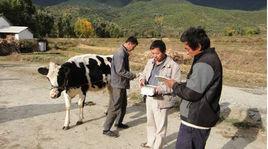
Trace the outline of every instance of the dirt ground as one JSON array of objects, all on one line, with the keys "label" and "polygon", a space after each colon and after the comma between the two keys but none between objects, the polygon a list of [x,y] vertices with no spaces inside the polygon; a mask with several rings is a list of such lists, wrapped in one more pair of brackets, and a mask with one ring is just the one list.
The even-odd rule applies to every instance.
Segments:
[{"label": "dirt ground", "polygon": [[[0,148],[21,149],[90,149],[139,149],[141,143],[146,142],[146,122],[145,107],[144,103],[135,104],[129,100],[125,121],[131,128],[124,130],[116,130],[120,133],[120,138],[110,138],[102,135],[102,126],[105,120],[104,112],[107,107],[108,99],[108,95],[106,91],[94,92],[89,92],[86,101],[92,101],[97,104],[85,107],[85,115],[84,124],[77,126],[75,124],[78,119],[77,99],[73,100],[71,115],[71,129],[66,131],[62,130],[65,116],[64,103],[63,96],[55,100],[49,99],[49,90],[50,86],[45,77],[39,75],[35,70],[40,66],[37,64],[23,64],[12,62],[0,62]],[[222,148],[229,149],[263,149],[267,147],[266,122],[266,117],[267,99],[266,88],[256,88],[252,89],[246,88],[236,88],[224,85],[221,100],[222,120],[217,126],[212,129],[211,134],[207,142],[206,149],[218,149]],[[169,111],[168,122],[168,128],[165,149],[173,149],[175,146],[179,125],[180,125],[179,112],[174,109]],[[136,82],[132,82],[132,91],[138,90]]]}]

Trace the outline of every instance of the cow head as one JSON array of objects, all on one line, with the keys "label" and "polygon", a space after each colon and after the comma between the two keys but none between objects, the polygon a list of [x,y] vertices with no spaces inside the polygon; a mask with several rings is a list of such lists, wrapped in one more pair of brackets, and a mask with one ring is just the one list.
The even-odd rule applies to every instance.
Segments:
[{"label": "cow head", "polygon": [[42,67],[38,68],[38,72],[43,75],[47,75],[46,76],[50,83],[51,84],[50,97],[53,99],[60,97],[62,91],[66,89],[65,88],[67,83],[66,75],[67,76],[69,69],[65,67],[62,67],[62,66],[52,62],[50,62],[48,68],[44,67]]}]

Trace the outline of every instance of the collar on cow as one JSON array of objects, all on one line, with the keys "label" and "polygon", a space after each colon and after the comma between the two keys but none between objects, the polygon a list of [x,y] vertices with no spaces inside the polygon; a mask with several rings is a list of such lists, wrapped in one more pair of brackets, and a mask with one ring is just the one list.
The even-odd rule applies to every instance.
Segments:
[{"label": "collar on cow", "polygon": [[61,91],[65,90],[68,83],[68,81],[65,77],[64,82],[62,86],[55,86],[51,85],[51,89],[55,89],[55,88]]}]

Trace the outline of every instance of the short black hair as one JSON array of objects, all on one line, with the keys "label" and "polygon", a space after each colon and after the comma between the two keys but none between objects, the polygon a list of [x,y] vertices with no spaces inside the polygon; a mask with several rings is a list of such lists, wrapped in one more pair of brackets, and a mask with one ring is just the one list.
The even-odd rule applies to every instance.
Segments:
[{"label": "short black hair", "polygon": [[132,36],[128,37],[128,38],[125,42],[125,43],[130,42],[133,44],[138,45],[138,41],[136,37]]},{"label": "short black hair", "polygon": [[194,51],[197,47],[198,49],[199,43],[201,46],[201,50],[204,50],[210,47],[210,40],[205,31],[202,27],[198,26],[200,27],[192,27],[188,28],[185,32],[184,31],[180,38],[180,41],[183,42],[187,42],[190,48],[192,48]]},{"label": "short black hair", "polygon": [[159,48],[161,53],[165,53],[166,51],[166,47],[165,43],[161,40],[157,40],[153,41],[150,47],[150,50],[157,48]]}]

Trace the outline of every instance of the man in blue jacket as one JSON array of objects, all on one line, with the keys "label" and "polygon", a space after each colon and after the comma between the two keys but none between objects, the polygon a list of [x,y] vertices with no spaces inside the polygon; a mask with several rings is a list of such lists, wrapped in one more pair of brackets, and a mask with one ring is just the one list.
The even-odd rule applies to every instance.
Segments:
[{"label": "man in blue jacket", "polygon": [[211,127],[215,126],[215,125],[219,119],[220,108],[219,103],[220,98],[222,89],[222,65],[220,60],[214,48],[210,48],[210,40],[206,33],[203,29],[199,27],[195,28],[191,27],[183,33],[180,39],[184,44],[184,48],[189,56],[193,57],[193,62],[190,71],[187,76],[187,79],[185,83],[175,82],[175,80],[166,80],[165,83],[167,86],[173,89],[173,93],[182,98],[183,99],[180,106],[181,123],[178,136],[176,145],[176,149],[204,149],[206,144],[207,139],[210,133]]}]

